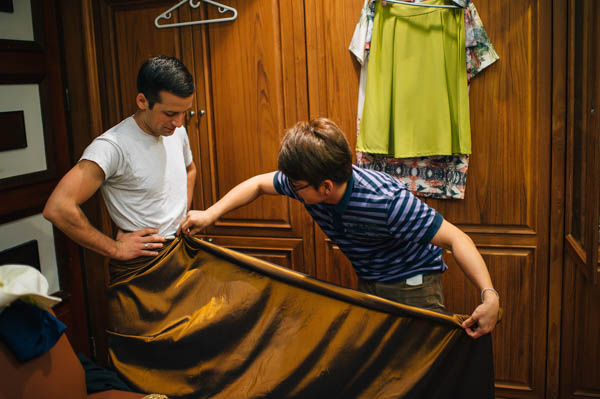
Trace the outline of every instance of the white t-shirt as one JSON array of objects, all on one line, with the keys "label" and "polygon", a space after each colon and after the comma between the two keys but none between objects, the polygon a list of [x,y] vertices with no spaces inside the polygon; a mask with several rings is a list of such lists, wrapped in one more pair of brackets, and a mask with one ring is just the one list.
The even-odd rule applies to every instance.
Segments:
[{"label": "white t-shirt", "polygon": [[175,129],[173,135],[166,137],[155,137],[143,132],[131,116],[98,137],[87,147],[80,160],[88,160],[97,163],[105,173],[105,180],[101,187],[101,191],[111,218],[120,229],[126,231],[135,231],[148,227],[159,229],[158,234],[167,238],[173,238],[187,211],[187,167],[193,161],[187,133],[184,127]]}]

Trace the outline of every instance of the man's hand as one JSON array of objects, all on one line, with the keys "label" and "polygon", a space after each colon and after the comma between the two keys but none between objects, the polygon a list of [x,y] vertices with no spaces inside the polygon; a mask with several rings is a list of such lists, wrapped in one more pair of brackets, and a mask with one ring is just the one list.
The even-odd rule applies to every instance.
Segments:
[{"label": "man's hand", "polygon": [[158,233],[158,230],[153,228],[146,228],[130,233],[125,233],[120,230],[118,231],[116,239],[116,252],[112,257],[115,259],[124,261],[133,259],[142,256],[156,256],[160,253],[155,250],[162,248],[166,239],[161,236],[153,235]]},{"label": "man's hand", "polygon": [[475,339],[492,331],[494,328],[497,322],[499,311],[499,298],[492,292],[486,292],[485,301],[475,309],[471,316],[466,320],[464,321],[462,325],[468,335]]},{"label": "man's hand", "polygon": [[212,213],[208,211],[204,211],[192,210],[187,213],[186,217],[180,226],[178,230],[178,234],[182,233],[186,235],[193,235],[199,232],[213,224],[217,219]]}]

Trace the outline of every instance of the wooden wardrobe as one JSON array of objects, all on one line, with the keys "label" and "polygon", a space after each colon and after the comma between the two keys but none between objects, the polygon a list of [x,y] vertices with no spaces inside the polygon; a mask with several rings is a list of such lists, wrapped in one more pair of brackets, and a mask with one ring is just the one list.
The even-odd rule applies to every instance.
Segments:
[{"label": "wooden wardrobe", "polygon": [[[600,6],[593,0],[530,0],[512,1],[474,0],[500,59],[473,80],[469,91],[473,148],[464,200],[426,200],[429,204],[471,236],[485,259],[500,296],[504,317],[493,333],[497,398],[600,398],[600,289],[598,283],[599,138],[600,84],[599,44]],[[141,62],[152,55],[165,54],[180,57],[194,75],[197,90],[193,110],[188,114],[186,124],[198,172],[193,207],[201,210],[211,205],[238,183],[254,175],[276,170],[276,155],[283,130],[298,121],[325,115],[339,124],[353,146],[356,141],[356,112],[359,65],[347,49],[364,0],[325,1],[313,0],[222,0],[240,13],[233,22],[159,29],[153,24],[156,17],[175,3],[169,0],[53,0],[61,30],[64,87],[68,89],[71,156],[75,162],[92,139],[135,111],[135,78]],[[347,259],[322,233],[300,204],[283,197],[268,197],[227,215],[203,234],[207,240],[337,284],[356,287],[356,277]],[[104,298],[106,259],[83,250],[82,261],[90,333],[97,362],[106,362]],[[446,257],[449,269],[444,278],[448,311],[469,314],[479,301],[479,293],[464,277],[450,255]],[[221,17],[216,7],[203,3],[197,8],[182,6],[172,15],[176,22]],[[84,206],[89,219],[109,233],[110,222],[98,196]]]}]

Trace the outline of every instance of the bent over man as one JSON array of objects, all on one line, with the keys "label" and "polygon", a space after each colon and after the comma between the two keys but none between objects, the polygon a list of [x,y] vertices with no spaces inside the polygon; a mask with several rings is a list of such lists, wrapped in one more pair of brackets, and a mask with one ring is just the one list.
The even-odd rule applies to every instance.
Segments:
[{"label": "bent over man", "polygon": [[464,273],[481,292],[482,302],[462,325],[473,339],[492,331],[497,321],[499,306],[499,297],[493,286],[487,267],[471,239],[464,233],[408,191],[404,184],[384,173],[358,168],[352,165],[352,154],[345,135],[331,120],[320,118],[305,122],[300,122],[286,132],[278,156],[278,171],[252,177],[235,187],[220,200],[205,211],[190,211],[181,226],[183,234],[193,234],[212,224],[220,217],[228,212],[251,202],[263,194],[288,196],[302,202],[309,213],[329,238],[335,242],[351,262],[359,278],[359,290],[409,305],[436,310],[444,309],[441,275],[447,268],[442,258],[442,248],[450,250]]}]

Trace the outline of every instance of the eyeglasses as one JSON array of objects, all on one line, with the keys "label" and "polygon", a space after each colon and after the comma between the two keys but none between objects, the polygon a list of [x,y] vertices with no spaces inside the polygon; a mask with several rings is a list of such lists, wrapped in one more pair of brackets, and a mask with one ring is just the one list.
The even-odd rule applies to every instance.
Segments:
[{"label": "eyeglasses", "polygon": [[292,191],[296,194],[298,194],[298,192],[310,186],[312,185],[309,183],[308,183],[299,187],[295,187],[294,183],[292,182],[290,182],[290,186]]}]

